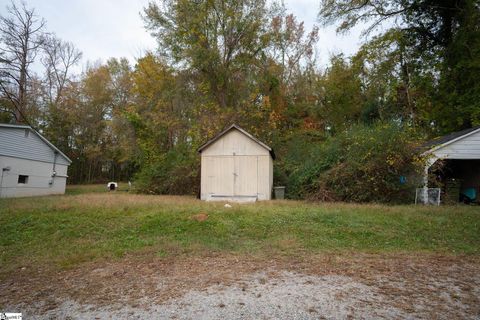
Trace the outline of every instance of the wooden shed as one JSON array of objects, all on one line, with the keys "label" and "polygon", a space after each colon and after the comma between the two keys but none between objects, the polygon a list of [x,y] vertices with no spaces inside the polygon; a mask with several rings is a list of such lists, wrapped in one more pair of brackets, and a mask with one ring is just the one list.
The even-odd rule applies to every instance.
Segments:
[{"label": "wooden shed", "polygon": [[203,145],[198,150],[201,154],[201,199],[209,201],[218,200],[237,201],[271,200],[273,180],[273,162],[275,155],[272,149],[237,125],[233,124]]}]

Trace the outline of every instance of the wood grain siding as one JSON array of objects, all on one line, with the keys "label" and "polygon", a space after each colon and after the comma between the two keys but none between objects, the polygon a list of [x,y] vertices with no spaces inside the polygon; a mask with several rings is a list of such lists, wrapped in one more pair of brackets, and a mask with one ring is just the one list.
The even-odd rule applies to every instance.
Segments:
[{"label": "wood grain siding", "polygon": [[233,156],[226,156],[224,157],[204,157],[202,158],[205,171],[206,175],[206,178],[202,180],[204,183],[204,190],[209,190],[210,193],[218,195],[226,196],[230,196],[234,194],[234,177],[233,173],[234,161]]},{"label": "wood grain siding", "polygon": [[202,150],[201,157],[201,200],[239,200],[249,198],[261,200],[270,200],[273,180],[273,161],[269,150],[237,129],[232,129],[226,133],[217,140]]},{"label": "wood grain siding", "polygon": [[[0,127],[0,155],[38,161],[53,163],[55,158],[54,150],[41,139],[38,135],[31,131],[27,134],[24,133],[30,129],[6,127]],[[57,164],[64,165],[69,165],[69,162],[62,156],[58,154],[56,161]]]},{"label": "wood grain siding", "polygon": [[461,138],[437,149],[432,152],[437,158],[444,159],[480,159],[480,130],[467,136]]},{"label": "wood grain siding", "polygon": [[241,196],[256,197],[258,194],[258,187],[259,182],[258,175],[258,156],[234,156],[234,170],[233,174],[234,178],[234,196]]},{"label": "wood grain siding", "polygon": [[202,151],[202,155],[208,156],[219,155],[217,156],[232,155],[269,155],[269,151],[237,130],[231,130],[207,148]]}]

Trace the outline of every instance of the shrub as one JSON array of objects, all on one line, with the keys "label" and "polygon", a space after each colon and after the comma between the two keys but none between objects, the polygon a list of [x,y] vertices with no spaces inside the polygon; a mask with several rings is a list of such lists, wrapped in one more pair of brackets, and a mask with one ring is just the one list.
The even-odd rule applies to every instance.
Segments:
[{"label": "shrub", "polygon": [[394,124],[376,124],[371,126],[356,126],[335,137],[331,137],[322,142],[311,144],[309,155],[294,163],[284,163],[282,169],[290,168],[288,174],[287,193],[290,198],[305,198],[317,200],[357,202],[406,202],[412,199],[414,186],[418,183],[417,178],[417,167],[415,159],[414,136],[409,130],[404,130],[401,126]]},{"label": "shrub", "polygon": [[197,194],[199,189],[199,158],[197,153],[191,150],[191,147],[180,145],[170,150],[153,163],[143,165],[141,170],[136,174],[134,187],[137,192],[155,194]]}]

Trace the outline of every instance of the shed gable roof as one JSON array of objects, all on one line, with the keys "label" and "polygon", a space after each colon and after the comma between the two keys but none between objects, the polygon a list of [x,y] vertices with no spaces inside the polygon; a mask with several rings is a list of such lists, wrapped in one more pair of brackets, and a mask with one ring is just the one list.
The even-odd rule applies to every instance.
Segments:
[{"label": "shed gable roof", "polygon": [[72,160],[67,156],[59,149],[48,140],[42,135],[31,127],[26,125],[22,125],[10,124],[0,123],[0,127],[5,128],[21,129],[25,129],[29,130],[35,134],[38,137],[49,147],[55,152],[62,156],[68,163],[72,163]]},{"label": "shed gable roof", "polygon": [[268,150],[273,159],[275,159],[275,154],[272,148],[267,145],[243,129],[239,126],[235,124],[232,124],[224,130],[222,131],[214,137],[202,145],[198,148],[198,152],[202,153],[201,152],[208,147],[218,140],[227,133],[232,130],[235,129],[237,130],[255,142],[267,150]]}]

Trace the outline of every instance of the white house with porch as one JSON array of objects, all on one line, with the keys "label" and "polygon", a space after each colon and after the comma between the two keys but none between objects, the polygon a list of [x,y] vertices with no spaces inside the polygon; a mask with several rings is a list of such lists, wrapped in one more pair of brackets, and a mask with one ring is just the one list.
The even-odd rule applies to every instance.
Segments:
[{"label": "white house with porch", "polygon": [[[458,189],[459,195],[459,200],[470,198],[476,198],[468,200],[478,200],[478,195],[480,191],[480,126],[471,128],[457,132],[432,140],[423,147],[430,148],[422,154],[427,158],[424,174],[424,189],[425,195],[428,190],[429,183],[428,179],[431,168],[438,161],[444,161],[445,165],[442,174],[447,186],[455,183]],[[428,203],[428,196],[423,196],[424,203]]]}]

